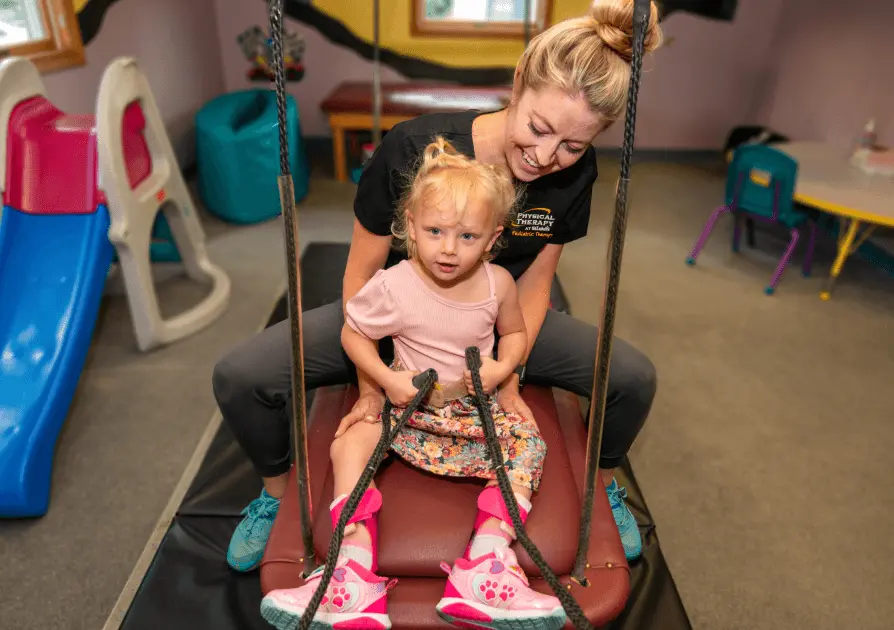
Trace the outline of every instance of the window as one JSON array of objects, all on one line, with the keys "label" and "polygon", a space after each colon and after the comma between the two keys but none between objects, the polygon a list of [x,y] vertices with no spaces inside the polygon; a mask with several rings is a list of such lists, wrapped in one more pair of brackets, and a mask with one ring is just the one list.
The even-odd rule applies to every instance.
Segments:
[{"label": "window", "polygon": [[413,34],[472,36],[490,36],[523,37],[525,32],[524,21],[526,1],[529,5],[528,10],[529,34],[533,36],[548,27],[549,0],[414,0]]},{"label": "window", "polygon": [[85,61],[83,45],[72,0],[0,0],[0,56],[20,56],[29,58],[41,72],[49,72],[77,65],[82,65]]}]

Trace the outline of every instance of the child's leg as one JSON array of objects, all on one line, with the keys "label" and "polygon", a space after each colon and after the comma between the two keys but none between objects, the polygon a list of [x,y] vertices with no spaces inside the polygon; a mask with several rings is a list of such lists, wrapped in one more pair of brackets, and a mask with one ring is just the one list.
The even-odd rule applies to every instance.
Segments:
[{"label": "child's leg", "polygon": [[[466,558],[471,560],[492,552],[498,547],[508,547],[514,539],[514,527],[496,481],[491,481],[479,498],[478,503],[479,511],[475,526],[475,531],[466,553]],[[511,485],[523,524],[532,506],[530,502],[532,491],[530,487],[516,484]]]},{"label": "child's leg", "polygon": [[[335,570],[314,619],[314,628],[348,627],[376,630],[383,630],[392,626],[387,612],[387,591],[393,583],[374,574],[377,567],[376,545],[377,539],[376,515],[382,504],[381,493],[370,484],[348,524]],[[329,508],[334,529],[349,496],[357,484],[381,434],[381,425],[358,422],[332,443],[330,453],[333,467],[335,499]],[[319,585],[325,566],[321,565],[305,578],[305,584],[297,588],[271,591],[262,601],[261,612],[265,619],[277,628],[295,628],[298,619],[302,616]]]},{"label": "child's leg", "polygon": [[[479,496],[475,532],[464,558],[458,559],[452,568],[442,563],[442,568],[449,574],[444,593],[436,608],[441,616],[451,623],[463,626],[485,627],[497,630],[513,630],[523,627],[534,627],[544,630],[557,630],[565,624],[566,616],[560,601],[556,597],[540,593],[532,589],[510,545],[516,536],[510,515],[496,482],[491,482]],[[509,451],[513,454],[507,464],[507,471],[522,524],[526,521],[531,508],[530,498],[539,483],[546,447],[534,426],[518,432],[511,430],[514,442]]]},{"label": "child's leg", "polygon": [[[333,469],[335,498],[330,506],[333,530],[337,525],[343,508],[349,496],[359,481],[381,435],[381,425],[359,422],[350,427],[343,435],[332,442],[330,452]],[[353,559],[369,570],[375,571],[377,567],[375,550],[377,545],[376,534],[376,513],[381,506],[381,497],[372,481],[357,509],[345,529],[341,554]]]},{"label": "child's leg", "polygon": [[[546,445],[537,427],[519,416],[503,414],[497,407],[494,414],[495,425],[508,430],[511,446],[503,444],[504,457],[508,455],[506,470],[519,510],[520,521],[525,522],[532,507],[530,500],[534,490],[539,486],[546,450]],[[465,555],[466,559],[472,560],[492,552],[498,547],[508,547],[515,538],[515,533],[511,518],[495,480],[491,480],[478,498],[478,515],[474,526],[475,532]]]}]

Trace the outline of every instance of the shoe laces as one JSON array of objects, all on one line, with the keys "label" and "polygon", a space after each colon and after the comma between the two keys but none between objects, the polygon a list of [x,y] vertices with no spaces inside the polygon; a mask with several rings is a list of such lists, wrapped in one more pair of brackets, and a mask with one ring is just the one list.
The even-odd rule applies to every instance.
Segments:
[{"label": "shoe laces", "polygon": [[252,521],[252,531],[261,522],[265,520],[269,520],[273,518],[276,510],[276,506],[273,501],[267,500],[263,497],[255,498],[241,513],[248,516]]},{"label": "shoe laces", "polygon": [[622,504],[623,500],[627,498],[627,489],[624,487],[617,484],[615,489],[608,488],[608,494],[610,499],[613,506]]}]

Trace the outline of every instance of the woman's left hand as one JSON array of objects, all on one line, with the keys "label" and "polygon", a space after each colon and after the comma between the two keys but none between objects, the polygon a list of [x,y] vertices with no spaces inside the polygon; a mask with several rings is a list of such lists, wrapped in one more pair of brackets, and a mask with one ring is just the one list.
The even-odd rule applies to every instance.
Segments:
[{"label": "woman's left hand", "polygon": [[537,424],[533,413],[520,394],[517,384],[513,382],[501,387],[497,394],[497,401],[505,412],[520,415],[537,427]]}]

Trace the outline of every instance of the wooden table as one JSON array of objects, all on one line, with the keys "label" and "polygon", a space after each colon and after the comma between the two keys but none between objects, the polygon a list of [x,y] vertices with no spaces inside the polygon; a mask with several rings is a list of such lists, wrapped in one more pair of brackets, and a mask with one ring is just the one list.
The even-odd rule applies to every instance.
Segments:
[{"label": "wooden table", "polygon": [[843,224],[839,234],[837,256],[820,297],[824,300],[830,299],[834,284],[839,275],[848,256],[855,252],[877,226],[894,227],[894,178],[869,174],[850,164],[849,153],[821,142],[783,142],[770,145],[789,155],[798,162],[798,174],[794,195],[795,200],[802,204],[836,216]]},{"label": "wooden table", "polygon": [[[439,111],[450,112],[469,110],[494,111],[505,106],[511,94],[511,86],[498,86],[486,87],[453,85],[449,84],[412,82],[408,83],[381,83],[382,101],[381,129],[385,132],[398,123],[423,114]],[[339,85],[321,104],[321,109],[327,114],[333,134],[333,152],[336,177],[340,181],[348,181],[345,149],[345,132],[349,130],[373,130],[372,95],[372,82],[346,82]]]}]

